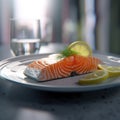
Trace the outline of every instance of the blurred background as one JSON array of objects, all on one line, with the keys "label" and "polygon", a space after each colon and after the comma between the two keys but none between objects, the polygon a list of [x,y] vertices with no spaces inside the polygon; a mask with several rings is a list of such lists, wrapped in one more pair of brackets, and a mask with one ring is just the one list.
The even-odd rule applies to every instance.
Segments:
[{"label": "blurred background", "polygon": [[41,25],[41,42],[46,43],[62,43],[67,45],[68,44],[76,40],[84,40],[88,42],[92,48],[93,50],[97,50],[101,52],[108,52],[118,54],[120,54],[120,4],[120,0],[0,0],[0,44],[9,44],[10,38],[10,19],[12,18],[23,19],[40,19]]}]

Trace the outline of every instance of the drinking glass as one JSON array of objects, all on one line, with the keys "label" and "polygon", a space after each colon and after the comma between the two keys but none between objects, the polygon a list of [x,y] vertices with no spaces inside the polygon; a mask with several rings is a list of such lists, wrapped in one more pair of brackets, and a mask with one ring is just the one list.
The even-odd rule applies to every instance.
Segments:
[{"label": "drinking glass", "polygon": [[38,54],[40,49],[41,42],[39,41],[41,41],[40,24],[40,20],[27,20],[19,19],[21,20],[17,19],[11,19],[10,22],[10,48],[13,54],[13,55],[17,56],[21,55]]}]

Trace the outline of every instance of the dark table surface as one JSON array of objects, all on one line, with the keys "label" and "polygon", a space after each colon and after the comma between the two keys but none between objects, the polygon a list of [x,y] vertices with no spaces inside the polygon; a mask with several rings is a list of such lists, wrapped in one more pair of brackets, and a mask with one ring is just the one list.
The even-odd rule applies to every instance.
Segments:
[{"label": "dark table surface", "polygon": [[[9,81],[0,79],[0,120],[95,120],[120,120],[120,88],[118,87],[102,90],[90,92],[69,93],[62,93],[42,91],[31,88],[17,84],[18,83],[13,83]],[[9,50],[9,46],[0,46],[0,60],[7,58],[12,56]],[[59,44],[60,45],[55,44],[57,45],[51,45],[44,47],[41,48],[41,53],[46,52],[53,52],[59,46],[60,50],[61,48],[62,50],[63,46]]]}]

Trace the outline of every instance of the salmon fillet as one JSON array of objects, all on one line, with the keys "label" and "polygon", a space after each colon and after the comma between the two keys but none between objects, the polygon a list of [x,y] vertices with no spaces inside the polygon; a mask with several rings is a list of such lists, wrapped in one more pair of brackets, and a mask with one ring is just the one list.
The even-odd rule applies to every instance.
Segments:
[{"label": "salmon fillet", "polygon": [[85,57],[77,55],[74,55],[67,57],[55,62],[50,62],[51,58],[43,58],[39,60],[35,61],[34,61],[28,65],[24,72],[26,76],[32,77],[39,81],[51,80],[54,79],[63,78],[71,76],[71,73],[79,74],[78,75],[87,73],[95,71],[97,68],[99,63],[101,63],[100,59],[90,56],[91,57]]}]

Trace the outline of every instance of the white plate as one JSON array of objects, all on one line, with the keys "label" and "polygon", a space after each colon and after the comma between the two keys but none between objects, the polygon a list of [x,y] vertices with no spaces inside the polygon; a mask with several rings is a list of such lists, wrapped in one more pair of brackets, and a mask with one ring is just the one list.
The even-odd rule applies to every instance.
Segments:
[{"label": "white plate", "polygon": [[[119,78],[109,79],[107,80],[103,83],[95,85],[85,85],[87,86],[78,85],[77,83],[80,78],[84,76],[82,75],[76,76],[67,78],[54,80],[50,81],[42,82],[38,82],[25,76],[23,73],[23,72],[26,67],[26,65],[35,60],[44,57],[48,56],[48,54],[41,54],[39,55],[33,55],[23,56],[15,57],[4,60],[0,62],[0,77],[4,80],[8,80],[13,82],[18,83],[25,86],[33,88],[47,91],[62,92],[77,92],[90,91],[103,89],[113,87],[119,86],[120,84],[120,76]],[[113,65],[120,66],[120,58],[118,57],[102,55],[103,54],[95,54],[93,55],[99,58],[104,62],[109,65]]]}]

